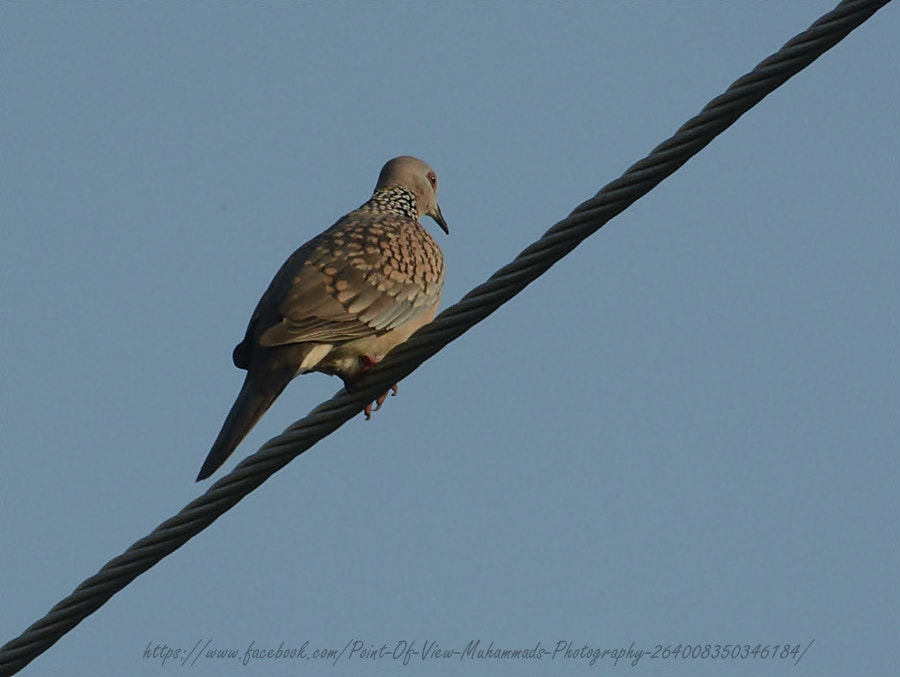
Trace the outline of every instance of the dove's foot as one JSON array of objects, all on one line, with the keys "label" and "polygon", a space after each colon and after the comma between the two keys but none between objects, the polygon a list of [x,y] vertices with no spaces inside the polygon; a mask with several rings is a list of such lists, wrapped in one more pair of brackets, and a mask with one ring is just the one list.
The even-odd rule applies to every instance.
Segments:
[{"label": "dove's foot", "polygon": [[[345,387],[349,390],[353,389],[355,381],[369,369],[381,360],[371,355],[365,355],[360,358],[360,367],[352,380],[345,379]],[[364,409],[365,419],[369,421],[373,412],[379,410],[389,395],[396,395],[398,391],[398,385],[394,384],[389,390],[377,398],[374,402],[370,402]]]},{"label": "dove's foot", "polygon": [[389,395],[396,396],[398,389],[398,385],[394,384],[388,392],[386,392],[380,396],[373,402],[367,405],[364,410],[366,420],[370,419],[373,412],[379,410]]}]

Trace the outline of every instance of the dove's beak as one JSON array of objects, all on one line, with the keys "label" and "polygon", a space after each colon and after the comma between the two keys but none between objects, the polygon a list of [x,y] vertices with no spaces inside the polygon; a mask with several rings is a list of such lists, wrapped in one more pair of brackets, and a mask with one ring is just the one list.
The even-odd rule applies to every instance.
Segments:
[{"label": "dove's beak", "polygon": [[449,235],[449,229],[447,224],[442,215],[439,205],[435,204],[434,208],[426,214],[434,219],[444,232]]}]

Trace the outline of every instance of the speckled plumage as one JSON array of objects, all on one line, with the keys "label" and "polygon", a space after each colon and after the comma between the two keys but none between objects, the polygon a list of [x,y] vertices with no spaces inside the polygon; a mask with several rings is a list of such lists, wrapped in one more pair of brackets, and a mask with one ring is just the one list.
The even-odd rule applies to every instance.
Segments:
[{"label": "speckled plumage", "polygon": [[437,203],[437,177],[427,164],[407,155],[388,162],[382,170],[374,194],[366,203],[296,250],[278,272],[255,309],[242,342],[233,351],[234,364],[248,371],[245,382],[197,478],[207,478],[223,463],[293,377],[314,370],[341,377],[348,386],[367,369],[436,315],[444,278],[444,263],[440,247],[418,221],[422,215],[429,215],[447,232],[447,228]]}]

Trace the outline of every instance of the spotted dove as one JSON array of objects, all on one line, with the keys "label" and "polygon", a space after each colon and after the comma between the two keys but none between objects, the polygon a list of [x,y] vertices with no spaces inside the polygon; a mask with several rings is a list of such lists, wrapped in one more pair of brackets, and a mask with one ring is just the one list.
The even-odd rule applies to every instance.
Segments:
[{"label": "spotted dove", "polygon": [[[364,371],[381,360],[394,347],[436,316],[445,274],[441,249],[418,221],[423,214],[432,217],[445,232],[449,232],[437,202],[438,183],[435,172],[425,163],[408,155],[389,160],[380,173],[372,198],[295,251],[279,270],[253,312],[244,339],[233,351],[234,365],[248,372],[243,385],[196,479],[206,479],[221,466],[295,375],[315,371],[339,376],[349,389]],[[367,419],[373,410],[370,402],[365,411]],[[377,410],[387,393],[374,402]]]}]

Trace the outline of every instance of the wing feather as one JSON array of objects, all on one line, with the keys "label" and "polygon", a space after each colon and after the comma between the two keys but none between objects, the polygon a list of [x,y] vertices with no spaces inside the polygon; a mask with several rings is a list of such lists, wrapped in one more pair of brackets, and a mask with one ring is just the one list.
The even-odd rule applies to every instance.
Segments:
[{"label": "wing feather", "polygon": [[[235,364],[247,348],[241,347],[254,339],[264,348],[306,342],[339,343],[385,333],[426,313],[438,302],[439,294],[435,294],[435,280],[439,291],[443,276],[443,262],[436,244],[418,222],[391,214],[368,220],[356,218],[352,213],[296,251],[281,268],[257,306],[243,343],[235,349]],[[431,271],[427,280],[418,273],[408,274],[398,268],[397,261],[407,256],[411,229],[415,238],[424,237],[437,253],[434,259],[439,269]],[[419,262],[409,270],[421,271]]]}]

